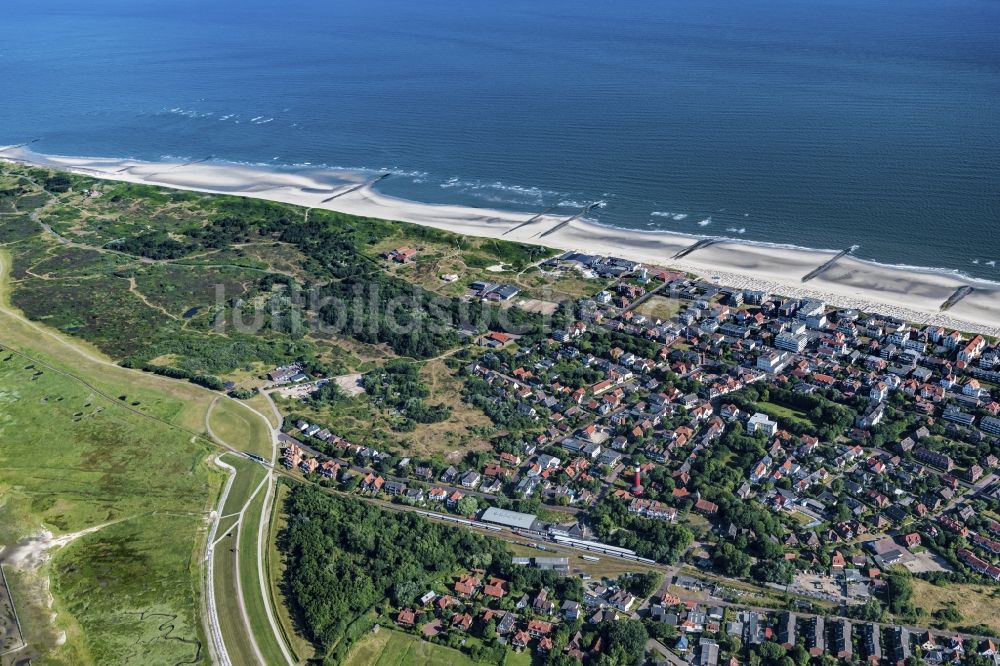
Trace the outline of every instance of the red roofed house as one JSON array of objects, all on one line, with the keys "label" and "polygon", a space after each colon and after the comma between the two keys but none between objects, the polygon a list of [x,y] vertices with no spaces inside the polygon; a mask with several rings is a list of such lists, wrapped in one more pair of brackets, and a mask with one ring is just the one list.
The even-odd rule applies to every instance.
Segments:
[{"label": "red roofed house", "polygon": [[504,597],[507,591],[507,582],[501,578],[491,577],[483,589],[484,595],[499,599]]},{"label": "red roofed house", "polygon": [[985,339],[981,336],[977,335],[968,343],[964,349],[960,350],[957,358],[962,361],[970,362],[978,356],[986,345]]},{"label": "red roofed house", "polygon": [[494,348],[502,347],[511,341],[512,337],[506,333],[498,332],[491,332],[481,338],[481,344]]},{"label": "red roofed house", "polygon": [[335,478],[340,470],[340,464],[328,459],[320,467],[320,474],[326,478]]},{"label": "red roofed house", "polygon": [[529,620],[527,628],[528,632],[532,637],[539,638],[548,634],[551,633],[553,627],[552,623],[538,620]]},{"label": "red roofed house", "polygon": [[415,621],[415,614],[413,610],[409,609],[402,609],[397,616],[397,623],[403,626],[413,627]]},{"label": "red roofed house", "polygon": [[614,384],[609,380],[605,380],[595,384],[590,387],[591,392],[595,395],[597,395],[611,388]]},{"label": "red roofed house", "polygon": [[479,586],[481,581],[476,576],[463,575],[455,585],[455,590],[458,595],[467,598],[472,597]]},{"label": "red roofed house", "polygon": [[715,515],[718,511],[719,508],[717,504],[700,498],[694,505],[695,510],[707,515]]},{"label": "red roofed house", "polygon": [[418,250],[406,247],[401,247],[392,251],[384,253],[383,256],[387,259],[401,263],[408,263],[414,260]]}]

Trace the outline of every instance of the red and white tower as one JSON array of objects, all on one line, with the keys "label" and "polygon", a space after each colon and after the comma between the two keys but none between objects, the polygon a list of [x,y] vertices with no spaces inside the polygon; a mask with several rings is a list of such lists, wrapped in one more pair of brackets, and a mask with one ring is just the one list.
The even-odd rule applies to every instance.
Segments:
[{"label": "red and white tower", "polygon": [[632,493],[637,496],[643,494],[643,488],[641,484],[641,469],[638,465],[635,467],[634,478],[634,484],[632,489]]}]

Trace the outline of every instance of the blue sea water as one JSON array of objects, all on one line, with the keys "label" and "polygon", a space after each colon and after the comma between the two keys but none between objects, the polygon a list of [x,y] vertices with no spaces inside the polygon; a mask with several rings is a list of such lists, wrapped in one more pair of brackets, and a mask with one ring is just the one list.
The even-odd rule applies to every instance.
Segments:
[{"label": "blue sea water", "polygon": [[311,164],[398,172],[378,187],[388,194],[430,202],[459,203],[536,212],[556,204],[571,215],[581,204],[602,199],[608,205],[590,214],[601,224],[838,249],[859,243],[858,255],[875,261],[959,270],[978,277],[1000,279],[1000,212],[1000,3],[995,0],[446,0],[419,2],[399,0],[91,0],[6,0],[0,13],[0,145],[41,138],[32,148],[43,153],[157,159],[168,157],[203,158],[282,165]]}]

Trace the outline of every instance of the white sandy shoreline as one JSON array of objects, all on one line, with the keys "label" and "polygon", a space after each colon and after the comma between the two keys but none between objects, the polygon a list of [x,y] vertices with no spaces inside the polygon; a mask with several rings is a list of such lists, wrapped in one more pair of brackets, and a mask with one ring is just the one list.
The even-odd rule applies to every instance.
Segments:
[{"label": "white sandy shoreline", "polygon": [[[669,258],[694,242],[693,237],[665,232],[632,231],[577,220],[544,238],[534,236],[551,228],[565,218],[546,216],[514,232],[502,235],[533,215],[529,214],[450,205],[424,204],[386,196],[366,187],[324,203],[327,198],[362,181],[360,174],[312,168],[274,170],[261,167],[203,162],[194,163],[150,162],[117,159],[46,156],[17,147],[0,152],[2,160],[69,171],[98,178],[156,185],[194,191],[245,196],[435,227],[462,234],[526,242],[562,249],[615,255],[719,279],[720,285],[762,290],[791,297],[816,297],[836,306],[886,314],[916,322],[1000,336],[1000,284],[937,271],[885,266],[845,256],[820,276],[802,284],[801,277],[833,257],[832,252],[732,241],[719,242],[675,262]],[[975,290],[944,314],[938,308],[956,289],[969,284]]]}]

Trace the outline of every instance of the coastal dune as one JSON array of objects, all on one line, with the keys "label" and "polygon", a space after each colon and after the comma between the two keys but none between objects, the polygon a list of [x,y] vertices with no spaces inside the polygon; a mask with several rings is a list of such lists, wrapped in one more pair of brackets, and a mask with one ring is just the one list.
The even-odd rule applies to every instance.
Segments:
[{"label": "coastal dune", "polygon": [[[513,231],[532,214],[459,206],[425,204],[388,197],[366,186],[344,193],[367,180],[363,174],[314,168],[270,169],[262,167],[205,162],[183,163],[49,156],[17,148],[0,151],[0,159],[74,172],[104,179],[158,185],[187,190],[245,196],[441,228],[461,234],[534,243],[560,249],[621,256],[651,264],[691,272],[725,286],[766,291],[790,297],[819,298],[832,305],[882,313],[916,322],[1000,336],[1000,284],[943,272],[881,265],[846,256],[805,284],[800,278],[835,256],[833,252],[722,240],[675,261],[670,258],[699,239],[678,234],[636,231],[600,226],[579,218],[543,237],[539,236],[568,218],[548,215]],[[943,314],[939,308],[960,286],[973,286],[973,292]]]}]

